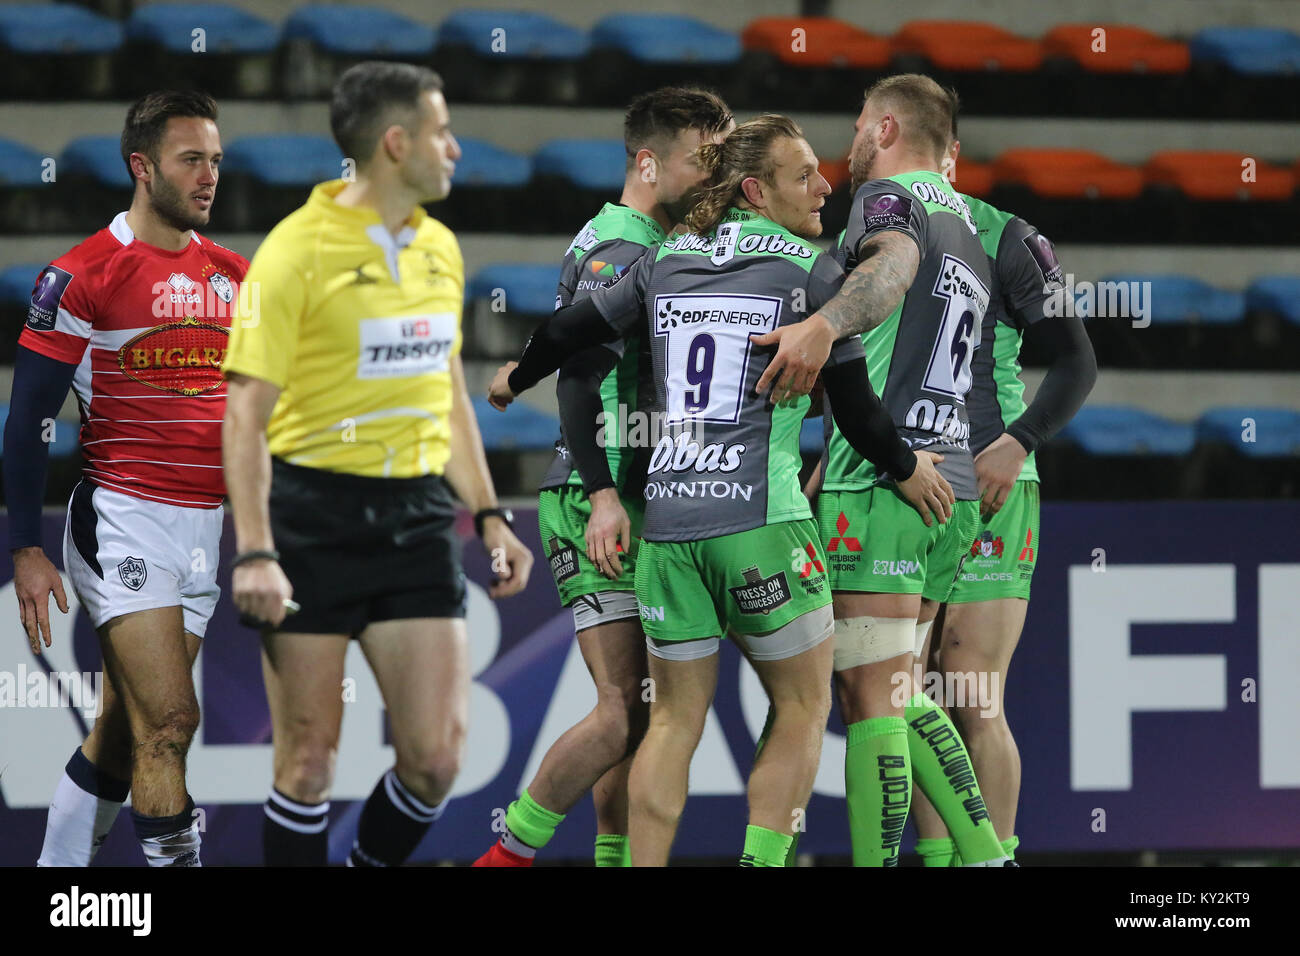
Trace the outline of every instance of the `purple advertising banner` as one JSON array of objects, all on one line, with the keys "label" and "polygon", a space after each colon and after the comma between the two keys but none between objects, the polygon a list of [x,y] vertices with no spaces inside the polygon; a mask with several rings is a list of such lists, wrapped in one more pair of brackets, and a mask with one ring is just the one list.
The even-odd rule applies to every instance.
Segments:
[{"label": "purple advertising banner", "polygon": [[[1028,617],[1006,688],[1006,714],[1022,754],[1023,776],[1017,829],[1023,853],[1300,848],[1300,583],[1300,502],[1171,502],[1045,505]],[[497,604],[485,596],[491,570],[464,514],[459,521],[471,591],[469,615],[473,676],[468,752],[450,805],[415,854],[416,861],[472,860],[492,845],[505,808],[531,778],[548,746],[592,707],[596,697],[573,638],[571,616],[560,608],[536,531],[536,512],[518,510],[520,535],[539,557],[523,594]],[[19,624],[8,553],[0,557],[0,865],[32,865],[40,851],[47,806],[63,767],[93,721],[100,661],[96,636],[78,607],[65,617],[53,608],[55,645],[39,658],[31,654]],[[260,863],[262,808],[271,780],[270,733],[256,634],[240,626],[228,599],[229,573],[222,571],[223,595],[196,666],[203,720],[189,757],[189,788],[201,812],[204,865],[248,865]],[[717,694],[691,773],[691,791],[674,850],[676,857],[731,859],[741,852],[746,812],[744,786],[767,705],[756,678],[730,645],[724,645]],[[330,860],[341,861],[351,845],[362,802],[392,761],[379,691],[355,646],[346,666],[344,721],[330,817]],[[844,726],[833,711],[800,849],[815,854],[850,854],[843,793]],[[542,858],[591,859],[595,829],[591,802],[585,798],[557,831]],[[124,813],[96,858],[96,864],[139,865],[144,861]],[[55,553],[64,533],[62,515],[45,516],[45,541]],[[232,534],[223,541],[222,568],[230,557]]]}]

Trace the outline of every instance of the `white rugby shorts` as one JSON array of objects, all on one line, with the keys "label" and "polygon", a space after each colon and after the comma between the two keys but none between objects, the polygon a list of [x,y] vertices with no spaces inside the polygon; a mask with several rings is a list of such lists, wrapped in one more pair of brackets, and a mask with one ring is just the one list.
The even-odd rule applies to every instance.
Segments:
[{"label": "white rugby shorts", "polygon": [[186,631],[203,638],[221,591],[216,580],[224,508],[183,507],[125,495],[83,480],[75,489],[70,501],[64,539],[64,565],[76,594],[96,629],[111,619],[132,612],[180,605]]}]

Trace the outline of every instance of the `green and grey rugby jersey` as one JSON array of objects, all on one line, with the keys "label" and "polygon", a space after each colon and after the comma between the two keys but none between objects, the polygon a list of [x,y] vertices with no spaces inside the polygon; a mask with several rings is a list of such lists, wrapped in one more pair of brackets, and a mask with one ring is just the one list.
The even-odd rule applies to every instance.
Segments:
[{"label": "green and grey rugby jersey", "polygon": [[[596,290],[612,283],[651,247],[662,241],[666,234],[654,220],[626,206],[608,203],[584,227],[573,240],[564,256],[556,300],[556,309],[583,301]],[[625,489],[633,458],[632,451],[621,444],[630,429],[624,424],[638,408],[639,393],[649,388],[638,388],[639,381],[648,386],[648,375],[639,342],[634,339],[605,345],[619,355],[618,361],[600,383],[600,395],[604,418],[602,427],[592,422],[592,429],[603,427],[604,448],[611,477],[620,493]],[[582,487],[583,481],[570,456],[568,440],[561,427],[561,436],[556,445],[556,456],[538,488],[545,490],[568,485]]]},{"label": "green and grey rugby jersey", "polygon": [[[992,278],[990,304],[982,326],[982,344],[972,363],[972,386],[966,402],[971,424],[971,451],[977,455],[1025,412],[1019,358],[1024,329],[1046,317],[1046,302],[1062,287],[1062,271],[1051,242],[1023,219],[963,194],[978,231],[979,239],[989,259]],[[1038,481],[1035,456],[1031,451],[1024,464],[1019,479]]]},{"label": "green and grey rugby jersey", "polygon": [[[990,270],[967,207],[940,173],[921,171],[871,181],[858,188],[838,255],[847,273],[859,265],[858,252],[864,240],[884,232],[899,231],[913,240],[921,251],[917,275],[900,305],[881,325],[862,335],[870,380],[903,437],[914,450],[928,450],[945,455],[937,470],[949,481],[958,500],[978,498],[965,402],[972,383],[971,363],[980,341],[981,325],[990,300]],[[890,479],[855,452],[836,427],[827,408],[827,465],[823,487],[828,490],[860,490]]]},{"label": "green and grey rugby jersey", "polygon": [[[618,282],[594,294],[593,302],[611,325],[627,337],[640,329],[650,343],[655,385],[653,450],[646,475],[644,539],[655,541],[694,541],[812,516],[799,482],[799,431],[810,401],[806,396],[773,406],[754,390],[776,347],[755,348],[750,338],[801,320],[835,296],[844,274],[832,258],[761,215],[732,208],[713,232],[675,236],[636,263]],[[862,346],[855,335],[834,345],[827,365],[863,360]]]}]

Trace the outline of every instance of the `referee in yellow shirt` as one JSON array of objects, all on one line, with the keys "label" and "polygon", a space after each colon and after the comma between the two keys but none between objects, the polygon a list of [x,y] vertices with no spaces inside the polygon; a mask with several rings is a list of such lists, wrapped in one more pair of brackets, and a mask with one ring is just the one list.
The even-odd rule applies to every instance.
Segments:
[{"label": "referee in yellow shirt", "polygon": [[[256,305],[236,316],[224,368],[229,386],[223,434],[225,475],[236,531],[232,597],[241,612],[271,623],[263,638],[263,669],[274,734],[274,784],[264,810],[264,854],[266,865],[326,865],[329,794],[340,731],[345,657],[350,639],[357,637],[385,699],[397,764],[381,778],[363,809],[349,865],[400,865],[441,813],[464,750],[470,680],[464,615],[466,594],[448,486],[470,509],[499,576],[490,593],[500,599],[526,586],[533,556],[510,531],[511,514],[498,506],[460,361],[463,261],[454,235],[419,205],[446,197],[458,152],[439,76],[425,67],[369,61],[347,70],[333,91],[330,126],[342,152],[356,162],[355,180],[320,183],[305,204],[274,227],[257,252],[245,280]],[[302,611],[285,621],[291,595]]]}]

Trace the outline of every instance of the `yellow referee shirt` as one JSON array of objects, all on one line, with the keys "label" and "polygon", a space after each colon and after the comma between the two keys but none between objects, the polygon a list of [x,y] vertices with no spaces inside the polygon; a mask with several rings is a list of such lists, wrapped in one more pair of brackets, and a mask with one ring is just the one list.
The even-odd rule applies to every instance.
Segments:
[{"label": "yellow referee shirt", "polygon": [[346,184],[338,180],[316,185],[307,203],[281,221],[258,248],[243,284],[248,292],[234,318],[223,370],[268,381],[283,389],[268,425],[269,453],[293,464],[366,476],[409,477],[442,473],[449,454],[452,395],[449,361],[460,351],[464,274],[463,260],[453,232],[418,208],[396,238],[384,228],[376,211],[367,207],[342,207],[333,200]]}]

